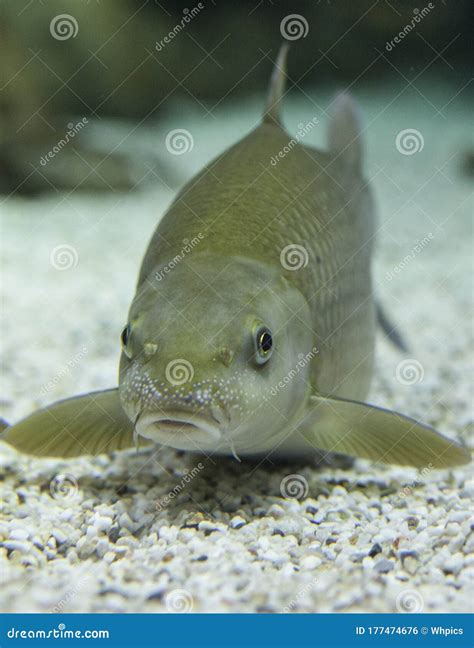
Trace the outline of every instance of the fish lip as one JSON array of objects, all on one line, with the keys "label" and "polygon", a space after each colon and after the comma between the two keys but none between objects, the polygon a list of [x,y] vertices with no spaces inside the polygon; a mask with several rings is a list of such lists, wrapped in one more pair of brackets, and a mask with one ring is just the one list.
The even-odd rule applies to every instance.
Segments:
[{"label": "fish lip", "polygon": [[204,439],[216,442],[220,441],[222,437],[221,430],[216,419],[185,412],[164,411],[144,414],[140,418],[137,424],[137,430],[138,434],[144,437],[172,445],[181,438],[186,438],[191,442],[195,441],[198,442]]}]

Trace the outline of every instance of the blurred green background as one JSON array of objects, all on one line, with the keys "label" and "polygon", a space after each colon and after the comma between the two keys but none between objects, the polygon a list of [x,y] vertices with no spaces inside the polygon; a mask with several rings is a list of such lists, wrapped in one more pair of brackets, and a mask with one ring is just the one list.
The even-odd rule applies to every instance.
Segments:
[{"label": "blurred green background", "polygon": [[[1,110],[0,147],[0,192],[34,193],[48,189],[74,187],[89,166],[102,165],[102,179],[95,174],[80,185],[87,189],[123,189],[132,187],[127,154],[115,152],[105,160],[103,152],[93,150],[79,135],[74,141],[74,158],[71,151],[61,155],[61,161],[39,168],[38,159],[63,135],[66,123],[74,123],[79,119],[125,120],[125,124],[156,122],[180,100],[194,103],[205,114],[211,114],[215,107],[265,90],[273,61],[282,42],[281,21],[293,13],[302,16],[305,33],[293,43],[289,66],[290,87],[295,84],[300,92],[308,88],[390,84],[401,79],[408,83],[429,78],[458,87],[469,83],[472,46],[471,3],[466,0],[427,3],[383,0],[277,2],[219,1],[199,2],[108,0],[3,0],[0,30]],[[426,12],[400,42],[389,50],[389,43],[422,12]],[[176,34],[166,43],[164,39],[172,31]]]}]

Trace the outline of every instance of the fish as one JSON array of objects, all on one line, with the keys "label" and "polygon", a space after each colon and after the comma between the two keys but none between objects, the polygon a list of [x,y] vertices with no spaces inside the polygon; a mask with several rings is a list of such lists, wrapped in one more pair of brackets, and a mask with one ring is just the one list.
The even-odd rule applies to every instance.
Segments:
[{"label": "fish", "polygon": [[136,288],[121,339],[118,387],[57,401],[7,428],[0,437],[20,451],[31,455],[68,457],[111,452],[136,446],[157,444],[191,452],[232,456],[312,459],[317,453],[337,453],[385,464],[447,468],[470,462],[470,452],[464,446],[411,417],[366,403],[373,373],[377,320],[402,350],[404,345],[380,308],[374,294],[371,265],[376,231],[376,211],[371,187],[364,175],[363,127],[357,104],[346,91],[333,100],[329,121],[326,150],[320,150],[289,136],[282,123],[281,108],[285,94],[287,45],[280,49],[272,75],[263,117],[255,129],[212,161],[182,188],[156,228],[143,259]]}]

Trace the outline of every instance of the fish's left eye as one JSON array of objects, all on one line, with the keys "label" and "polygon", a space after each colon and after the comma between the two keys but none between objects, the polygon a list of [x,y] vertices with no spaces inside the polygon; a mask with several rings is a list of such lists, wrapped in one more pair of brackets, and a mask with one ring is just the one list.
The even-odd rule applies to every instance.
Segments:
[{"label": "fish's left eye", "polygon": [[268,361],[272,353],[273,349],[273,339],[271,331],[266,326],[262,326],[257,329],[255,335],[256,357],[258,364],[262,364]]},{"label": "fish's left eye", "polygon": [[128,341],[129,343],[131,330],[130,324],[127,324],[122,331],[120,338],[121,340],[123,350],[126,356],[130,358],[131,356],[130,352],[127,349]]}]

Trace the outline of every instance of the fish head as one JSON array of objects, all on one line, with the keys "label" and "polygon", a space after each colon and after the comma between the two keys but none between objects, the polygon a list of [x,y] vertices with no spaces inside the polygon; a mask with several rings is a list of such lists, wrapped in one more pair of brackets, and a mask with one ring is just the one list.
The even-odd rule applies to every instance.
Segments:
[{"label": "fish head", "polygon": [[301,293],[275,268],[255,260],[193,254],[193,261],[183,261],[168,273],[163,273],[163,267],[157,267],[140,286],[131,306],[127,325],[122,334],[123,348],[120,365],[119,392],[123,408],[131,420],[136,422],[136,431],[139,435],[171,447],[187,450],[252,453],[271,446],[271,439],[289,425],[308,394],[313,337],[309,308]]}]

